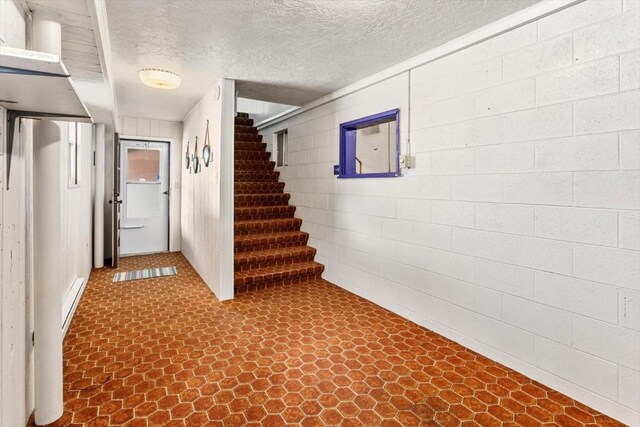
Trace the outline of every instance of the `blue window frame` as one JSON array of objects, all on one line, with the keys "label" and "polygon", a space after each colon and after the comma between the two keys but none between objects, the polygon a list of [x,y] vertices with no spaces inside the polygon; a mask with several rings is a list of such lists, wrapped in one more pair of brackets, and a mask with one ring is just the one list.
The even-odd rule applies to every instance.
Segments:
[{"label": "blue window frame", "polygon": [[[399,109],[395,109],[340,124],[340,151],[339,178],[364,178],[395,177],[400,176],[400,140]],[[384,170],[375,169],[371,170],[363,169],[363,161],[358,158],[358,135],[362,138],[363,133],[358,131],[367,128],[372,128],[378,125],[391,124],[386,128],[390,130],[392,121],[395,125],[395,131],[389,135],[388,148],[387,146],[388,155],[383,157],[388,159]]]}]

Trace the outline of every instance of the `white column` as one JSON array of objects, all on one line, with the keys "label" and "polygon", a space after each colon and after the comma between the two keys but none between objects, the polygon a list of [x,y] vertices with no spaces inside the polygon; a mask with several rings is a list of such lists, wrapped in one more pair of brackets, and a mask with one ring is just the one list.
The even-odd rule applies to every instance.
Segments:
[{"label": "white column", "polygon": [[[33,132],[33,193],[34,313],[35,354],[34,367],[35,395],[35,421],[37,425],[49,424],[63,415],[62,305],[63,298],[62,291],[63,244],[62,225],[63,214],[62,203],[65,170],[63,166],[64,152],[68,137],[66,124],[46,120],[34,121]],[[61,55],[61,26],[54,15],[38,9],[33,14],[33,50]]]},{"label": "white column", "polygon": [[60,18],[57,14],[41,9],[36,9],[33,13],[33,23],[32,50],[53,54],[61,56],[61,29]]},{"label": "white column", "polygon": [[97,124],[95,127],[95,184],[94,207],[94,268],[102,268],[104,265],[104,206],[105,174],[105,124]]}]

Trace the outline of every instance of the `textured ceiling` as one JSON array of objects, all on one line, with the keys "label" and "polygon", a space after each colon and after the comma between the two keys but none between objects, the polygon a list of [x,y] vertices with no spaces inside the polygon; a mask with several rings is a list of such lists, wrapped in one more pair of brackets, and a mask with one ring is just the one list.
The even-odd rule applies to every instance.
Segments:
[{"label": "textured ceiling", "polygon": [[[281,103],[300,105],[430,49],[533,4],[540,0],[107,0],[107,7],[118,103],[121,115],[181,121],[201,96],[220,77],[236,78],[241,96]],[[183,78],[183,85],[176,91],[164,91],[144,87],[138,81],[137,70],[144,67],[160,67],[179,73]]]}]

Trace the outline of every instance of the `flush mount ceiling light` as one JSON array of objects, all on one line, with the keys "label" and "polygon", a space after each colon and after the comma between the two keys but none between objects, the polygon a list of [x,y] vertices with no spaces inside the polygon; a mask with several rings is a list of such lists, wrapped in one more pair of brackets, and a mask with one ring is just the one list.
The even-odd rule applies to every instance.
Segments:
[{"label": "flush mount ceiling light", "polygon": [[180,76],[172,72],[164,70],[152,68],[146,68],[138,71],[139,78],[142,83],[150,87],[162,89],[175,89],[180,86],[182,79]]}]

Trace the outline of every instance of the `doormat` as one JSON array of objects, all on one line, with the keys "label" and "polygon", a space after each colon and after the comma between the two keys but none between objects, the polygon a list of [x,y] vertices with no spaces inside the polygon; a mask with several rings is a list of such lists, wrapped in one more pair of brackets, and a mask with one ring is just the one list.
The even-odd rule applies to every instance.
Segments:
[{"label": "doormat", "polygon": [[112,282],[119,282],[135,280],[152,278],[156,277],[176,275],[177,273],[177,267],[163,267],[161,268],[154,268],[134,271],[122,272],[114,274]]}]

